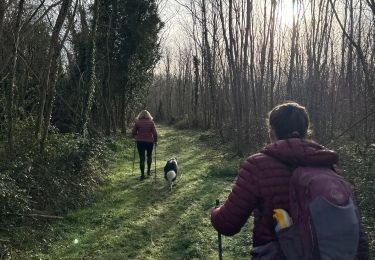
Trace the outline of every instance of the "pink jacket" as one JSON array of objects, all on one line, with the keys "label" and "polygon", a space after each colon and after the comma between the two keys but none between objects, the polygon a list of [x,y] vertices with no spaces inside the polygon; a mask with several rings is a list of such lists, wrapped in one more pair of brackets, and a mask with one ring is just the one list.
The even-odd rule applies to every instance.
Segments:
[{"label": "pink jacket", "polygon": [[132,134],[136,141],[141,141],[145,142],[156,143],[157,141],[157,133],[156,128],[154,122],[150,119],[140,119],[136,121],[134,126],[132,130]]}]

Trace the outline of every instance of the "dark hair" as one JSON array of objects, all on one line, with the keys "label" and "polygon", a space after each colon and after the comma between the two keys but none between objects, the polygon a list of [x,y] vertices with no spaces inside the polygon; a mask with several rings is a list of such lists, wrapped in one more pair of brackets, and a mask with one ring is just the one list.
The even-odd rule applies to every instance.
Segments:
[{"label": "dark hair", "polygon": [[277,106],[270,111],[269,116],[269,124],[275,132],[277,139],[281,140],[291,138],[306,138],[309,126],[309,117],[306,108],[294,102],[288,102]]}]

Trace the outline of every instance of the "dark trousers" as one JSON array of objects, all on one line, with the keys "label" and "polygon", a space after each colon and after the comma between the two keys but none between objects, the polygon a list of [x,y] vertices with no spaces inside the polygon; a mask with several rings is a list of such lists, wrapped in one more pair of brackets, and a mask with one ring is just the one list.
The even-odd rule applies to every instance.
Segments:
[{"label": "dark trousers", "polygon": [[145,163],[145,153],[147,150],[147,173],[150,174],[150,171],[152,160],[153,143],[147,142],[137,141],[137,147],[139,155],[140,161],[140,168],[142,177],[144,175]]}]

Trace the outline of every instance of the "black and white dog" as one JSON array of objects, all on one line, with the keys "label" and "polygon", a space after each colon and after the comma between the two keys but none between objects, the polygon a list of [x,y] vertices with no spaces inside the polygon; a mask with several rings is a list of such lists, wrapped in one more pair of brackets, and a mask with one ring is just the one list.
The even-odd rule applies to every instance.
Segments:
[{"label": "black and white dog", "polygon": [[168,160],[164,168],[164,176],[166,180],[169,184],[170,186],[170,190],[172,190],[172,186],[174,181],[176,180],[177,174],[177,160],[176,158],[172,158]]}]

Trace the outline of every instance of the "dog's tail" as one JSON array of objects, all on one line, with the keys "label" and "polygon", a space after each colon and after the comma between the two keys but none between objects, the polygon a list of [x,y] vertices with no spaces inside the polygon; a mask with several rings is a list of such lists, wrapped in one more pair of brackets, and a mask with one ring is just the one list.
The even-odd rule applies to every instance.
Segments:
[{"label": "dog's tail", "polygon": [[170,171],[169,171],[166,173],[166,177],[167,181],[171,184],[176,178],[176,172],[172,170]]}]

